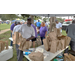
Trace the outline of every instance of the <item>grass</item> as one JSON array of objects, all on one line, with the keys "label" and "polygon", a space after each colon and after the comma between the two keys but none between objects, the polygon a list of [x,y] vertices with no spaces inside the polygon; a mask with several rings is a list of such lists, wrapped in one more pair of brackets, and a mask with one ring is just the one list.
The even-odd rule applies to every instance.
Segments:
[{"label": "grass", "polygon": [[[9,41],[9,44],[10,46],[10,40],[9,40],[10,34],[12,32],[8,31],[5,33],[0,35],[0,40],[5,41]],[[13,46],[13,57],[7,61],[17,61],[17,56],[15,46]],[[65,31],[63,29],[62,33],[63,35],[67,35]],[[24,61],[28,60],[24,57],[23,60]]]},{"label": "grass", "polygon": [[10,29],[11,24],[9,24],[3,23],[5,24],[0,24],[0,30]]},{"label": "grass", "polygon": [[[2,34],[0,34],[0,40],[4,41],[8,41],[10,46],[10,39],[9,41],[10,33],[12,32],[8,31],[6,33]],[[15,46],[13,46],[13,57],[9,60],[7,61],[17,61],[17,56]],[[27,60],[24,56],[23,60],[26,61]]]}]

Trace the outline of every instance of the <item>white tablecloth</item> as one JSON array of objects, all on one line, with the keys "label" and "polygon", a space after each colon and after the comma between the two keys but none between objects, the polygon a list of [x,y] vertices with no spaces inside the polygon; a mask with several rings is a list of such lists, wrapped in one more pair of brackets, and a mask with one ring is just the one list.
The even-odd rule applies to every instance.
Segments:
[{"label": "white tablecloth", "polygon": [[[56,57],[56,56],[65,50],[65,49],[58,51],[55,53],[51,53],[50,51],[46,51],[44,47],[44,45],[42,45],[36,48],[43,48],[44,49],[44,53],[48,54],[49,56],[48,57],[44,57],[44,61],[49,61]],[[32,61],[29,57],[28,55],[24,55],[28,60]],[[65,47],[68,48],[68,47],[69,46]],[[31,47],[30,50],[32,50]]]}]

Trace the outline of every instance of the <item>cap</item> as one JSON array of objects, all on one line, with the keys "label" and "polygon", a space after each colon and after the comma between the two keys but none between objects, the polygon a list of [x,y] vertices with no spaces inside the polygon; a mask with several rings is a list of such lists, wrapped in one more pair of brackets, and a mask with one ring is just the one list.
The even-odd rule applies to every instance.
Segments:
[{"label": "cap", "polygon": [[29,20],[31,20],[31,18],[26,19]]},{"label": "cap", "polygon": [[57,21],[59,20],[55,20],[55,22]]}]

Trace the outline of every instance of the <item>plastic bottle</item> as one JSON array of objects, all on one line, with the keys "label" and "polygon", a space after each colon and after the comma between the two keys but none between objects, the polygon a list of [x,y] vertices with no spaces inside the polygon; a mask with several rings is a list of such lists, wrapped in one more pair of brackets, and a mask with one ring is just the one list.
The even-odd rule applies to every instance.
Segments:
[{"label": "plastic bottle", "polygon": [[55,58],[59,61],[63,61],[63,59]]},{"label": "plastic bottle", "polygon": [[32,52],[23,52],[23,55],[28,55]]}]

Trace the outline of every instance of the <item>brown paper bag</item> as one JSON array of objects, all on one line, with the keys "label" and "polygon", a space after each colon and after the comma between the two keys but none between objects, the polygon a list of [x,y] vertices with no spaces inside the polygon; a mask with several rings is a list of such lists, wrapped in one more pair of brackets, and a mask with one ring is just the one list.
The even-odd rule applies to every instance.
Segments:
[{"label": "brown paper bag", "polygon": [[1,45],[1,50],[2,52],[5,48],[5,42],[4,41],[0,41]]},{"label": "brown paper bag", "polygon": [[63,39],[60,40],[61,45],[61,49],[62,51],[65,47],[64,43],[65,45],[65,40]]},{"label": "brown paper bag", "polygon": [[18,44],[19,42],[19,32],[15,32],[13,36],[12,34],[13,40],[13,44]]},{"label": "brown paper bag", "polygon": [[7,50],[8,48],[8,41],[5,41],[6,47]]},{"label": "brown paper bag", "polygon": [[25,49],[23,47],[25,46],[26,40],[25,38],[22,38],[19,48],[19,49],[23,51]]},{"label": "brown paper bag", "polygon": [[20,32],[19,34],[19,40],[18,45],[22,44],[21,43],[21,40],[23,40],[23,38]]},{"label": "brown paper bag", "polygon": [[57,40],[57,49],[56,47],[57,50],[55,51],[59,51],[61,47],[60,40]]},{"label": "brown paper bag", "polygon": [[60,28],[56,29],[58,28],[54,28],[54,32],[56,33],[57,37],[62,36],[62,33],[60,32]]},{"label": "brown paper bag", "polygon": [[49,45],[46,39],[43,39],[43,43],[44,43],[45,50],[49,51]]},{"label": "brown paper bag", "polygon": [[71,38],[67,36],[66,37],[66,46],[68,46],[70,44]]},{"label": "brown paper bag", "polygon": [[66,36],[62,35],[63,36],[58,37],[58,40],[64,40],[64,48],[66,48]]},{"label": "brown paper bag", "polygon": [[55,40],[51,41],[51,43],[50,52],[55,53],[57,50],[57,42],[59,41],[56,40]]},{"label": "brown paper bag", "polygon": [[46,36],[46,40],[48,44],[49,47],[50,45],[51,40],[49,36]]},{"label": "brown paper bag", "polygon": [[0,53],[2,50],[2,42],[0,42]]},{"label": "brown paper bag", "polygon": [[32,41],[29,41],[29,49],[32,45]]},{"label": "brown paper bag", "polygon": [[75,56],[74,56],[71,54],[67,55],[64,55],[64,61],[75,61]]},{"label": "brown paper bag", "polygon": [[55,32],[51,32],[47,35],[50,37],[50,40],[57,40],[57,36]]},{"label": "brown paper bag", "polygon": [[29,54],[29,58],[33,61],[44,61],[44,57],[43,53],[39,52],[31,52],[33,53]]},{"label": "brown paper bag", "polygon": [[72,61],[69,55],[64,55],[64,61]]},{"label": "brown paper bag", "polygon": [[75,61],[75,56],[74,56],[71,54],[69,54],[69,56],[71,59],[71,61]]}]

